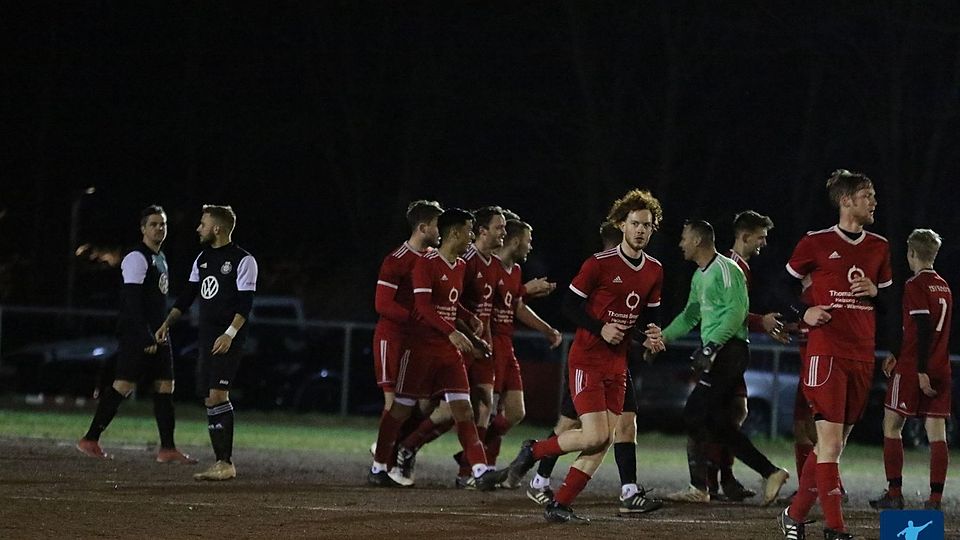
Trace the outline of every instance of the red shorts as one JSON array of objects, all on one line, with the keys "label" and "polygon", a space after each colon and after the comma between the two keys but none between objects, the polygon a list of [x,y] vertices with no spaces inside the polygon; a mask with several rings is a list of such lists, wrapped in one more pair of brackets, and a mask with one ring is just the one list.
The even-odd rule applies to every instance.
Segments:
[{"label": "red shorts", "polygon": [[903,416],[919,416],[926,417],[947,418],[951,416],[951,377],[949,372],[942,374],[928,373],[931,385],[938,394],[934,397],[928,397],[919,389],[918,376],[916,371],[909,370],[899,371],[894,370],[893,376],[889,379],[885,401],[885,407]]},{"label": "red shorts", "polygon": [[495,393],[501,394],[507,391],[523,391],[523,385],[521,376],[520,367],[513,348],[512,336],[506,335],[493,335],[493,348],[496,372],[494,389]]},{"label": "red shorts", "polygon": [[409,356],[409,350],[405,348],[404,340],[378,330],[374,331],[373,346],[374,366],[377,383],[385,392],[393,392],[396,384],[399,367],[404,356]]},{"label": "red shorts", "polygon": [[803,361],[802,381],[805,393],[815,414],[826,421],[848,425],[854,425],[862,416],[867,404],[874,370],[873,363],[831,356],[811,356]]},{"label": "red shorts", "polygon": [[419,344],[412,347],[407,361],[401,363],[397,378],[396,393],[399,396],[419,399],[437,396],[447,393],[462,393],[469,394],[469,385],[465,368],[460,352],[450,344]]},{"label": "red shorts", "polygon": [[568,377],[570,393],[577,413],[581,416],[587,413],[609,411],[619,415],[623,410],[627,376],[625,368],[612,368],[604,369],[593,366],[578,367],[577,363],[570,363],[568,370]]},{"label": "red shorts", "polygon": [[463,355],[463,361],[467,374],[470,386],[488,385],[493,386],[495,377],[495,362],[493,357],[487,358],[474,358],[471,354]]},{"label": "red shorts", "polygon": [[798,380],[798,381],[793,418],[794,422],[807,422],[812,420],[811,404],[806,397],[803,385],[803,379]]}]

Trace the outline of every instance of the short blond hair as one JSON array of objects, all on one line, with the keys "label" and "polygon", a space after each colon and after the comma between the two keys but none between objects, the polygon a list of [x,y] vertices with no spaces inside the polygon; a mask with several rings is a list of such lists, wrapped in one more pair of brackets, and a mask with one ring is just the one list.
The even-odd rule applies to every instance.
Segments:
[{"label": "short blond hair", "polygon": [[942,244],[942,239],[940,235],[931,229],[916,229],[911,232],[907,239],[908,249],[912,249],[916,254],[917,258],[923,261],[930,262],[934,261]]},{"label": "short blond hair", "polygon": [[202,206],[202,212],[209,215],[218,222],[218,224],[225,228],[227,234],[231,234],[233,232],[236,222],[236,215],[231,206],[227,206],[211,205],[207,204]]}]

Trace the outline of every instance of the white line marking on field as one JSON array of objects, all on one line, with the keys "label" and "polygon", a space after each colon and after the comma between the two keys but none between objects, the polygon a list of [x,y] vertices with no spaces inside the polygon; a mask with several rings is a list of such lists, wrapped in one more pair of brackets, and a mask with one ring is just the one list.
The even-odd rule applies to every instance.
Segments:
[{"label": "white line marking on field", "polygon": [[[446,515],[464,517],[505,518],[524,519],[538,517],[538,512],[524,513],[507,513],[475,512],[439,509],[435,510],[427,509],[391,509],[381,508],[376,511],[382,514],[395,514]],[[143,500],[113,499],[99,498],[94,501],[84,498],[32,496],[7,496],[6,499],[58,502],[93,502],[107,504],[144,504]],[[331,512],[347,512],[354,513],[358,512],[357,508],[351,507],[271,505],[261,505],[262,508],[277,510],[289,510]],[[659,519],[649,515],[644,521],[655,521],[659,523],[688,524],[714,524],[731,525],[738,522],[723,520],[707,520],[672,518]],[[154,504],[158,503],[169,506],[190,506],[213,507],[221,506],[228,507],[237,505],[206,502],[174,501],[153,501]],[[591,517],[592,521],[626,522],[634,518],[620,518],[604,516]]]}]

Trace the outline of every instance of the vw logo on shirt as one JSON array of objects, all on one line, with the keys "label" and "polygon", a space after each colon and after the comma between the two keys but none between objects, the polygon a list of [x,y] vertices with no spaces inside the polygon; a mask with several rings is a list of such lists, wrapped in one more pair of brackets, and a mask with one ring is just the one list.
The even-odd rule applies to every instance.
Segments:
[{"label": "vw logo on shirt", "polygon": [[219,289],[219,284],[217,280],[214,276],[208,276],[201,282],[200,293],[203,298],[209,300],[217,294]]}]

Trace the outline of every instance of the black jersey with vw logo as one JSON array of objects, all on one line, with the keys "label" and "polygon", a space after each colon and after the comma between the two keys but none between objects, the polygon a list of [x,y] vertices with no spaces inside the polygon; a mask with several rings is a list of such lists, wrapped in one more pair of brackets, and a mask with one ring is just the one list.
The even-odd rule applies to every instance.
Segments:
[{"label": "black jersey with vw logo", "polygon": [[[199,295],[199,315],[201,326],[210,325],[226,328],[237,314],[248,317],[252,301],[252,295],[256,288],[258,270],[256,260],[245,250],[231,243],[218,248],[207,247],[200,254],[194,263],[189,280],[191,286],[187,288]],[[192,302],[193,298],[191,293],[191,297],[178,299],[177,306],[183,312]]]},{"label": "black jersey with vw logo", "polygon": [[121,264],[123,280],[120,316],[118,323],[118,333],[123,341],[146,347],[154,343],[154,333],[164,321],[167,309],[166,300],[168,289],[168,269],[165,255],[162,251],[155,253],[147,246],[142,243],[127,252]]}]

